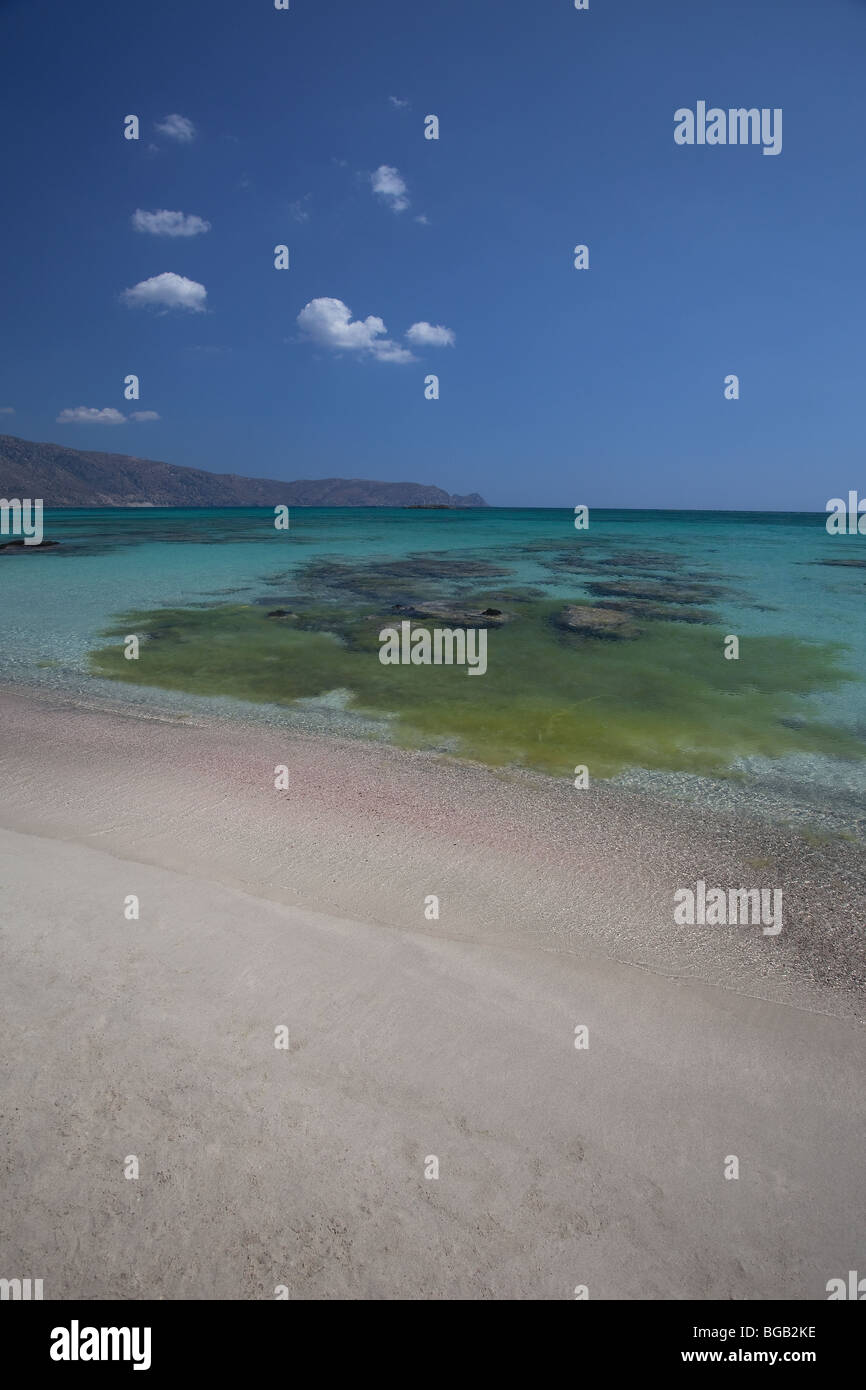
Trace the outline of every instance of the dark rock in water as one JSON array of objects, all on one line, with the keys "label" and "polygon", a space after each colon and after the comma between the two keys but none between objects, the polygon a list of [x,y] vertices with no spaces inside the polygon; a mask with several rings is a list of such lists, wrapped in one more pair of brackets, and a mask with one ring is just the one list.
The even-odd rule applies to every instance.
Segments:
[{"label": "dark rock in water", "polygon": [[698,582],[682,584],[671,581],[648,581],[623,580],[619,581],[592,582],[587,585],[590,592],[600,597],[646,600],[666,604],[697,604],[719,596],[723,591],[715,586]]},{"label": "dark rock in water", "polygon": [[664,579],[665,572],[682,571],[682,558],[669,552],[634,549],[627,550],[611,549],[604,543],[582,540],[564,546],[559,543],[532,542],[517,548],[520,553],[535,557],[538,563],[555,572],[560,571],[591,574],[596,573],[602,578],[618,572],[631,577],[647,576],[656,579]]},{"label": "dark rock in water", "polygon": [[417,602],[407,606],[406,612],[414,618],[431,619],[452,627],[473,628],[499,626],[509,621],[511,615],[500,610],[488,609],[483,611],[461,607],[453,602],[435,600]]},{"label": "dark rock in water", "polygon": [[834,567],[855,568],[862,568],[866,569],[866,559],[862,558],[848,557],[843,558],[827,559],[811,562],[817,564]]},{"label": "dark rock in water", "polygon": [[15,540],[6,543],[0,546],[0,552],[6,552],[19,553],[31,551],[43,551],[59,547],[60,543],[56,541],[43,540],[35,544],[32,543],[28,544],[23,540]]},{"label": "dark rock in water", "polygon": [[320,590],[324,588],[384,599],[417,595],[419,586],[430,582],[455,583],[475,578],[500,578],[511,573],[509,566],[500,562],[493,563],[468,556],[457,558],[446,553],[429,552],[396,559],[385,558],[360,565],[322,559],[311,561],[295,577],[305,588]]},{"label": "dark rock in water", "polygon": [[497,603],[502,603],[506,604],[513,603],[517,604],[547,597],[545,588],[538,586],[528,586],[498,590],[490,596]]},{"label": "dark rock in water", "polygon": [[663,604],[644,600],[633,600],[629,602],[620,602],[609,605],[611,611],[620,611],[635,619],[647,621],[682,622],[694,624],[711,624],[718,620],[713,612],[702,608]]},{"label": "dark rock in water", "polygon": [[681,559],[673,554],[649,551],[631,551],[629,552],[615,552],[611,555],[597,558],[595,562],[598,567],[608,570],[636,570],[642,573],[655,573],[681,567],[682,563]]},{"label": "dark rock in water", "polygon": [[289,610],[281,609],[278,609],[267,612],[266,617],[287,617],[285,616],[293,617],[297,616],[295,613]]},{"label": "dark rock in water", "polygon": [[568,604],[555,615],[554,621],[557,626],[567,631],[585,636],[610,639],[622,639],[638,637],[640,630],[627,613],[618,609],[584,604]]}]

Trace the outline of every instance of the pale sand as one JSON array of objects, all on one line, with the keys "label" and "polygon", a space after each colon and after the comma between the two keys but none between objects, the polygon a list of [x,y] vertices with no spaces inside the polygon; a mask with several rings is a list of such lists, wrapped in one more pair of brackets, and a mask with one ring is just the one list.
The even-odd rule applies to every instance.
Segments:
[{"label": "pale sand", "polygon": [[[590,792],[368,745],[210,723],[199,727],[106,714],[9,691],[0,700],[2,751],[2,1216],[0,1276],[43,1278],[47,1297],[271,1298],[280,1283],[296,1298],[569,1298],[584,1283],[593,1298],[824,1298],[826,1281],[863,1266],[866,1202],[861,1176],[866,1048],[855,987],[862,982],[862,846],[809,848],[792,838],[593,787]],[[771,940],[754,929],[674,928],[671,894],[700,876],[723,885],[779,884],[785,889],[785,931]],[[289,765],[290,791],[273,791],[274,764]],[[441,920],[425,921],[422,900],[440,894]],[[140,896],[141,921],[124,921],[123,899]],[[574,1050],[575,1024],[590,1027],[589,1051]],[[291,1051],[274,1049],[274,1028],[289,1026]],[[424,1180],[425,1156],[438,1155],[440,1180]],[[140,1159],[139,1181],[122,1177],[127,1154]],[[739,1157],[740,1180],[724,1180],[725,1157]],[[772,856],[772,873],[743,865]]]}]

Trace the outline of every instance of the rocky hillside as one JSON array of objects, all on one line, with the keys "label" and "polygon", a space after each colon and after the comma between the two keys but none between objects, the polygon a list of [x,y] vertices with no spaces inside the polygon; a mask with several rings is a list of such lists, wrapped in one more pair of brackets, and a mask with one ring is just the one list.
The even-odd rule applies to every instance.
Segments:
[{"label": "rocky hillside", "polygon": [[0,434],[0,498],[42,498],[45,508],[58,507],[143,505],[179,507],[273,506],[279,504],[302,506],[402,506],[435,505],[473,507],[487,505],[477,492],[461,497],[430,485],[333,478],[284,482],[220,473],[116,454],[78,451],[59,444],[33,442]]}]

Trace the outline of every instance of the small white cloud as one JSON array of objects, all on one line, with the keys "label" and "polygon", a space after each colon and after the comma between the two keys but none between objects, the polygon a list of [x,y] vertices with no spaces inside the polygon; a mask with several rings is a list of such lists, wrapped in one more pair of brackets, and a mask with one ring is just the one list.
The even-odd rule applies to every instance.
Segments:
[{"label": "small white cloud", "polygon": [[156,411],[134,411],[127,417],[121,412],[113,408],[100,409],[80,406],[62,410],[55,421],[64,424],[92,424],[115,425],[125,424],[129,420],[139,422],[155,421],[161,418]]},{"label": "small white cloud", "polygon": [[370,177],[373,190],[386,204],[393,212],[398,213],[404,211],[409,205],[408,191],[406,183],[396,168],[382,164]]},{"label": "small white cloud", "polygon": [[393,96],[389,96],[389,101],[395,108],[402,109],[409,106],[409,101]]},{"label": "small white cloud", "polygon": [[303,198],[296,200],[289,204],[289,214],[293,220],[299,223],[306,223],[310,217],[308,206],[312,199],[312,195],[308,193]]},{"label": "small white cloud", "polygon": [[211,228],[211,224],[197,215],[187,214],[179,211],[159,210],[151,213],[137,208],[131,219],[132,226],[136,231],[148,233],[159,236],[178,237],[191,237],[208,232]]},{"label": "small white cloud", "polygon": [[113,408],[98,409],[79,406],[79,407],[62,410],[55,421],[62,424],[93,424],[116,425],[126,423],[124,415],[119,411]]},{"label": "small white cloud", "polygon": [[156,129],[163,135],[180,143],[190,143],[196,138],[196,130],[191,120],[179,114],[170,114],[161,122],[156,123]]},{"label": "small white cloud", "polygon": [[386,339],[375,344],[373,351],[377,361],[402,364],[417,360],[411,352],[394,341]]},{"label": "small white cloud", "polygon": [[354,320],[348,306],[339,299],[324,297],[311,300],[298,315],[297,322],[303,333],[318,345],[336,351],[346,351],[370,355],[381,362],[402,363],[415,360],[410,351],[386,337],[386,330],[383,320],[377,316],[370,316],[364,320]]},{"label": "small white cloud", "polygon": [[421,347],[432,347],[455,346],[455,335],[453,331],[441,325],[435,326],[423,321],[411,325],[406,333],[406,337],[413,345]]},{"label": "small white cloud", "polygon": [[11,407],[4,407],[0,409],[0,415],[15,415],[15,408]]},{"label": "small white cloud", "polygon": [[413,220],[418,223],[424,225],[429,225],[429,219],[426,214],[420,214],[415,216]]},{"label": "small white cloud", "polygon": [[204,285],[172,272],[165,272],[138,283],[133,287],[124,291],[121,297],[128,306],[133,307],[172,309],[176,308],[197,312],[205,312],[207,292]]}]

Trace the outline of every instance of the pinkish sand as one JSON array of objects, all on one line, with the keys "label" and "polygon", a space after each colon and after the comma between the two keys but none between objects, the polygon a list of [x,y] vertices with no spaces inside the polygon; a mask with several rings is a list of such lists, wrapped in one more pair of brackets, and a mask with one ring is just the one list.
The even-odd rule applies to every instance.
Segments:
[{"label": "pinkish sand", "polygon": [[[271,1298],[282,1284],[293,1298],[569,1298],[584,1284],[591,1298],[824,1299],[826,1282],[862,1264],[866,1201],[860,1175],[866,1106],[862,1006],[862,846],[806,844],[794,833],[704,814],[600,785],[589,790],[367,744],[211,721],[143,718],[10,690],[0,696],[4,796],[0,806],[3,1221],[0,1276],[43,1278],[46,1298]],[[776,939],[750,928],[675,927],[672,893],[701,877],[709,883],[782,886],[786,926]],[[288,766],[289,790],[274,790],[275,765]],[[123,916],[128,895],[139,897],[140,920]],[[589,1028],[589,1048],[574,1049],[575,1026]],[[275,1028],[288,1027],[290,1049],[274,1048]],[[429,894],[440,898],[439,920],[424,917]],[[127,1155],[139,1159],[138,1180],[123,1177]],[[729,1155],[739,1158],[739,1179],[724,1179]]]}]

